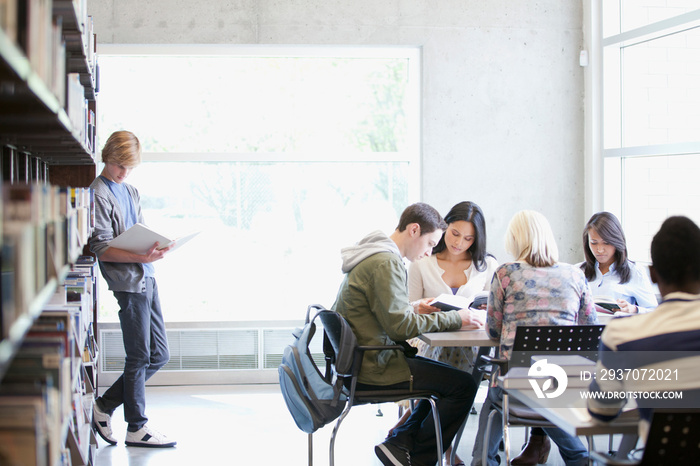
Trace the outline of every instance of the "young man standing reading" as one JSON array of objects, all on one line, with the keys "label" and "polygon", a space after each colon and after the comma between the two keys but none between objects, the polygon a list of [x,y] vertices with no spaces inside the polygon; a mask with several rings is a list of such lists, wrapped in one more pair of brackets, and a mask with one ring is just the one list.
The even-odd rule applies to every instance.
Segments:
[{"label": "young man standing reading", "polygon": [[[429,255],[447,227],[439,213],[428,204],[418,203],[410,206],[403,212],[396,229],[390,236],[378,231],[371,233],[358,243],[341,251],[345,276],[332,309],[343,315],[352,328],[360,345],[393,345],[427,332],[483,327],[483,321],[467,310],[418,314],[408,299],[407,274],[403,259],[413,261]],[[441,394],[438,406],[442,427],[443,445],[448,447],[468,414],[477,390],[477,384],[470,374],[443,363],[420,357],[410,357],[397,349],[365,353],[358,381],[358,389],[402,389],[431,390]],[[375,447],[375,452],[384,465],[400,465],[427,466],[436,464],[436,440],[429,402],[422,400],[406,422],[394,429],[389,438]]]},{"label": "young man standing reading", "polygon": [[152,263],[163,258],[172,246],[158,250],[156,243],[143,255],[111,247],[108,243],[136,223],[144,223],[138,192],[134,187],[124,182],[130,173],[141,161],[141,146],[136,136],[127,131],[117,131],[110,136],[102,151],[103,170],[90,186],[95,192],[95,230],[89,241],[90,250],[97,255],[101,272],[120,307],[119,316],[126,356],[124,372],[114,384],[96,399],[93,410],[94,424],[97,431],[104,440],[113,445],[117,443],[111,428],[111,415],[118,406],[124,404],[124,419],[128,423],[125,445],[141,447],[173,447],[176,443],[147,425],[148,419],[145,414],[145,382],[169,361],[169,351],[164,322]]}]

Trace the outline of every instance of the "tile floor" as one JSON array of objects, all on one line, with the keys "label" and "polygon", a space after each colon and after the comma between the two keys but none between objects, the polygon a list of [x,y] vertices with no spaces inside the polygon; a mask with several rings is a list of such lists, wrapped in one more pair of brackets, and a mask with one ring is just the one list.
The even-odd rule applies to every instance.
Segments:
[{"label": "tile floor", "polygon": [[[236,465],[270,465],[307,466],[307,435],[297,428],[285,405],[277,385],[244,385],[226,386],[205,386],[147,387],[147,400],[150,425],[178,442],[175,448],[157,449],[125,447],[123,443],[126,427],[121,409],[116,411],[113,418],[113,428],[119,443],[111,447],[100,438],[94,466],[171,466],[188,465],[203,466],[223,464]],[[381,442],[397,419],[398,407],[393,404],[355,406],[342,425],[336,443],[336,466],[382,466],[373,451],[374,445]],[[314,434],[314,466],[328,465],[328,447],[332,426],[327,426]],[[470,416],[457,452],[468,465],[477,428],[478,415]],[[515,427],[512,431],[512,449],[519,453],[525,429]],[[554,447],[546,465],[559,466],[564,464]],[[479,410],[485,394],[485,384],[481,386],[475,406]],[[377,416],[379,407],[384,416]]]}]

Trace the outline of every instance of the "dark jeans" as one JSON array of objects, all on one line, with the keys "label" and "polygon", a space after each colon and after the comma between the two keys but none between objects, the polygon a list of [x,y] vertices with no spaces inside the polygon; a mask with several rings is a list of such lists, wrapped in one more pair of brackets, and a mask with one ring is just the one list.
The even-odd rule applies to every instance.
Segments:
[{"label": "dark jeans", "polygon": [[124,371],[117,381],[97,400],[98,407],[104,412],[110,414],[120,405],[124,403],[124,417],[130,431],[136,431],[145,425],[148,419],[145,414],[145,385],[147,380],[169,361],[169,351],[164,322],[159,300],[157,286],[154,278],[146,277],[146,291],[142,293],[113,292],[120,307],[119,316],[126,356]]},{"label": "dark jeans", "polygon": [[[471,374],[444,363],[421,357],[406,358],[413,377],[413,390],[431,390],[441,395],[437,403],[442,431],[443,451],[449,446],[457,432],[468,415],[474,400],[478,387]],[[430,403],[422,399],[412,411],[408,420],[394,430],[388,442],[405,448],[410,452],[412,464],[420,466],[436,465],[437,460],[435,430]],[[409,382],[387,386],[377,386],[358,384],[358,389],[409,389]]]}]

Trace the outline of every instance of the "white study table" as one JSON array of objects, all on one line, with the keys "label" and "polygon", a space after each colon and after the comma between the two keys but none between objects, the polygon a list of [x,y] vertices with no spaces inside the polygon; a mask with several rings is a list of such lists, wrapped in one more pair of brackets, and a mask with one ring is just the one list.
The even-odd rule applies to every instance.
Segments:
[{"label": "white study table", "polygon": [[572,436],[585,436],[615,434],[638,434],[639,417],[637,410],[625,410],[621,416],[607,424],[594,420],[587,411],[586,400],[581,397],[578,389],[568,389],[554,401],[548,398],[538,399],[533,390],[529,389],[507,389],[508,395],[529,407]]},{"label": "white study table", "polygon": [[[441,332],[431,332],[422,334],[418,338],[432,346],[439,346],[458,347],[467,346],[490,347],[496,347],[500,344],[499,340],[494,340],[489,337],[485,329],[479,329],[477,330],[460,330]],[[599,323],[604,325],[613,317],[612,315],[599,313],[598,316]]]},{"label": "white study table", "polygon": [[484,329],[476,330],[461,330],[442,332],[433,332],[421,334],[418,338],[432,346],[462,347],[466,346],[490,347],[499,346],[499,341],[490,338]]},{"label": "white study table", "polygon": [[[431,346],[452,347],[469,347],[474,346],[479,348],[474,362],[479,361],[481,355],[487,355],[492,347],[496,347],[496,352],[501,341],[490,339],[485,329],[478,329],[476,330],[460,330],[444,332],[435,332],[425,333],[419,336],[420,339]],[[472,375],[476,380],[481,380],[483,372],[480,368],[480,364],[474,364]]]}]

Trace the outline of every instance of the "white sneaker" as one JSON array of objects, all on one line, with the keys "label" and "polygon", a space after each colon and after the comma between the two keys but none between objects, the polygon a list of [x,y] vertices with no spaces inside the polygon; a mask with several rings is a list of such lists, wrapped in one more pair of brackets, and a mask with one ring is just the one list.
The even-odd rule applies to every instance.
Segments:
[{"label": "white sneaker", "polygon": [[175,446],[177,442],[169,440],[166,436],[150,428],[146,424],[142,428],[135,432],[127,431],[125,442],[127,446],[160,448],[171,447]]},{"label": "white sneaker", "polygon": [[111,426],[111,415],[107,414],[100,410],[96,403],[93,403],[93,425],[98,434],[107,442],[112,445],[117,445],[117,440],[113,436],[113,432]]}]

